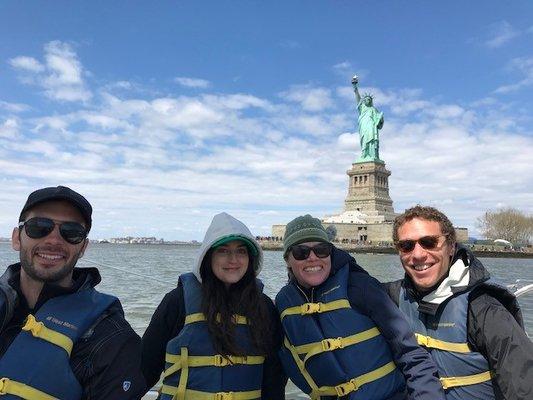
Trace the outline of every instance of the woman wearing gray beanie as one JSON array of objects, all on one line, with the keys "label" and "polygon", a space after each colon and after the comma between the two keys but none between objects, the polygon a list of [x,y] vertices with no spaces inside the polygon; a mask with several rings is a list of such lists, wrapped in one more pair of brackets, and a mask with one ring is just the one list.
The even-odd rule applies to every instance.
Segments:
[{"label": "woman wearing gray beanie", "polygon": [[437,370],[426,351],[419,347],[407,322],[376,279],[363,270],[349,254],[336,248],[330,241],[319,219],[305,215],[296,218],[287,224],[284,239],[284,254],[289,274],[289,283],[276,295],[276,304],[282,323],[285,338],[281,353],[281,360],[286,373],[295,384],[314,399],[333,399],[398,400],[402,399],[433,400],[446,399],[437,375]]}]

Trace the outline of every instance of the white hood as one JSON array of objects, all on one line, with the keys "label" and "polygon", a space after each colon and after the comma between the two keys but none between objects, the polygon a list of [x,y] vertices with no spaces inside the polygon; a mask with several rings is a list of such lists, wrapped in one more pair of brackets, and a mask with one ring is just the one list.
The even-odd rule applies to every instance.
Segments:
[{"label": "white hood", "polygon": [[255,272],[255,276],[257,276],[261,270],[263,258],[263,253],[261,248],[248,228],[243,223],[232,216],[224,212],[215,215],[206,233],[199,251],[193,271],[198,280],[201,282],[200,269],[202,261],[205,255],[214,243],[225,237],[232,236],[238,236],[246,238],[249,241],[256,247],[257,253],[253,267]]}]

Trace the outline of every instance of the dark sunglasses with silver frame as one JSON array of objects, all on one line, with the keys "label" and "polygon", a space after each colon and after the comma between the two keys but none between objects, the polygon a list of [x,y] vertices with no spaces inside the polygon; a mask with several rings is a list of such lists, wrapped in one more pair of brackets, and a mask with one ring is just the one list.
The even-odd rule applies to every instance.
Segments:
[{"label": "dark sunglasses with silver frame", "polygon": [[34,217],[27,220],[28,221],[19,222],[19,229],[23,228],[28,237],[35,239],[43,238],[50,234],[54,229],[55,226],[58,225],[61,237],[67,242],[74,245],[82,242],[87,236],[87,229],[80,223],[72,221],[65,221],[57,222],[49,218],[41,217]]},{"label": "dark sunglasses with silver frame", "polygon": [[324,258],[328,257],[331,253],[333,247],[332,243],[322,242],[314,246],[308,246],[299,244],[291,247],[290,250],[295,260],[299,260],[299,261],[307,259],[312,251],[319,258]]}]

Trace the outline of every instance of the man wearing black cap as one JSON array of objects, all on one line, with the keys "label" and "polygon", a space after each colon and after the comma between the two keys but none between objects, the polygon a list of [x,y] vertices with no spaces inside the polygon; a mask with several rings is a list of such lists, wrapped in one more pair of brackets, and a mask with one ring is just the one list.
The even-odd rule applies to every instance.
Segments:
[{"label": "man wearing black cap", "polygon": [[145,391],[144,379],[140,371],[141,340],[125,320],[119,300],[114,297],[97,292],[94,288],[101,280],[97,268],[74,268],[78,260],[83,255],[88,243],[87,235],[91,227],[92,207],[83,196],[64,186],[42,188],[30,194],[21,212],[18,227],[13,230],[12,246],[20,254],[20,263],[10,265],[0,279],[0,394],[12,398],[35,399],[139,399]]}]

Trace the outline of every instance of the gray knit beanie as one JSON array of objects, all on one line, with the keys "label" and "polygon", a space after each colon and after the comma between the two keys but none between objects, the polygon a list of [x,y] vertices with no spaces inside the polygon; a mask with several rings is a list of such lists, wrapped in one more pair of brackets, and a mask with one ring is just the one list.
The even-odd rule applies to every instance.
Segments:
[{"label": "gray knit beanie", "polygon": [[308,214],[297,217],[287,224],[283,241],[284,257],[286,257],[287,253],[291,246],[305,242],[329,242],[328,236],[319,219],[315,218]]}]

